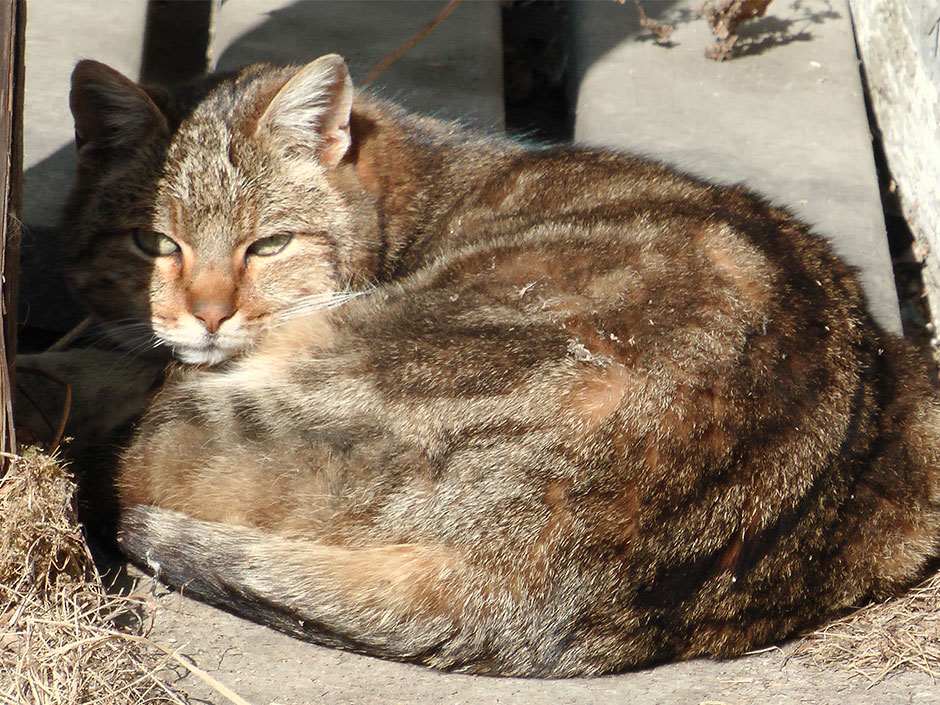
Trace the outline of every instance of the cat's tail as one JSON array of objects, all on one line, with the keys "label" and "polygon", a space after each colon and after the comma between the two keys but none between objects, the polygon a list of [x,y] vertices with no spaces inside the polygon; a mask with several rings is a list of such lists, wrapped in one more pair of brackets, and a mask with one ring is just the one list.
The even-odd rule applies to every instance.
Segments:
[{"label": "cat's tail", "polygon": [[123,551],[135,562],[151,571],[162,581],[189,595],[313,642],[397,660],[411,661],[441,668],[502,675],[539,675],[540,666],[521,654],[508,655],[495,645],[528,640],[521,634],[508,639],[505,631],[513,620],[491,603],[485,606],[476,603],[484,591],[468,567],[445,548],[405,544],[365,548],[347,548],[282,537],[249,528],[197,520],[180,513],[152,506],[137,505],[123,510],[117,537]]}]

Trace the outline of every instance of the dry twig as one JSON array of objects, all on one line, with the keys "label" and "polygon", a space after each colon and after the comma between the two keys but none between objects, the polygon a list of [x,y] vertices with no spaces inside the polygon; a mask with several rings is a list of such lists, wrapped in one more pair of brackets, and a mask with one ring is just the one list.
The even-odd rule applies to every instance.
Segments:
[{"label": "dry twig", "polygon": [[[667,43],[672,34],[675,29],[674,25],[665,24],[649,18],[639,0],[633,0],[640,16],[640,24],[651,32],[655,42],[664,44]],[[622,3],[626,0],[619,0],[617,1]]]},{"label": "dry twig", "polygon": [[[0,608],[0,705],[74,705],[83,704],[124,705],[131,703],[186,703],[185,699],[160,680],[158,674],[167,661],[144,637],[148,610],[152,609],[143,598],[109,595],[103,587],[77,523],[73,503],[74,485],[53,458],[30,452],[19,458],[0,481]],[[118,628],[116,620],[130,626]]]},{"label": "dry twig", "polygon": [[450,0],[440,13],[409,39],[400,45],[385,57],[362,82],[363,86],[370,84],[391,65],[420,42],[455,10],[464,0]]},{"label": "dry twig", "polygon": [[40,368],[21,366],[17,370],[22,373],[37,375],[56,383],[64,388],[65,396],[58,426],[53,426],[41,407],[30,395],[24,387],[18,389],[28,401],[33,404],[44,420],[54,432],[53,440],[51,444],[49,452],[54,455],[59,448],[63,440],[71,408],[72,394],[71,385],[66,381]]}]

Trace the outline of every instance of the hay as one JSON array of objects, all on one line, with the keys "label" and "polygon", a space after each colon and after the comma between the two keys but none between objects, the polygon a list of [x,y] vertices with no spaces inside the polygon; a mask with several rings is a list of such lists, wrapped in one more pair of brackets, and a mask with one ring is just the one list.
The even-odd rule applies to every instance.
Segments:
[{"label": "hay", "polygon": [[807,636],[794,652],[794,656],[827,668],[840,667],[874,685],[893,675],[907,671],[918,671],[926,673],[933,679],[940,677],[940,573],[937,573],[904,595],[886,602],[869,605]]},{"label": "hay", "polygon": [[71,705],[126,705],[130,703],[183,703],[187,702],[156,676],[166,664],[167,653],[144,638],[154,613],[147,597],[109,595],[102,584],[77,523],[73,500],[74,484],[54,459],[29,451],[0,481],[0,704]]}]

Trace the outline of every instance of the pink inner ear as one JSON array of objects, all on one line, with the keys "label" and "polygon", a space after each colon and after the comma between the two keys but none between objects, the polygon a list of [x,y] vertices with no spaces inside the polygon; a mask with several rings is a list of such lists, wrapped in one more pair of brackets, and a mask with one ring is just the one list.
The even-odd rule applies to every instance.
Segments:
[{"label": "pink inner ear", "polygon": [[337,166],[348,150],[350,143],[350,136],[348,124],[343,128],[331,130],[324,135],[325,139],[324,144],[319,153],[319,160],[324,166],[331,167]]}]

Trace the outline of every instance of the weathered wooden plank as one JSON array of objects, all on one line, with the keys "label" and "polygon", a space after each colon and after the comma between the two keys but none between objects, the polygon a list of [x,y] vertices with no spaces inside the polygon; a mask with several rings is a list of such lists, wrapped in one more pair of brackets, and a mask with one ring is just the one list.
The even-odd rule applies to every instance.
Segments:
[{"label": "weathered wooden plank", "polygon": [[0,305],[0,413],[0,449],[4,454],[0,459],[0,475],[16,448],[12,403],[12,375],[16,336],[16,299],[22,196],[22,116],[23,94],[23,62],[25,39],[25,0],[8,0],[0,5],[0,231],[0,269],[2,273]]},{"label": "weathered wooden plank", "polygon": [[189,0],[183,3],[176,0],[148,0],[143,49],[141,61],[140,80],[146,83],[166,84],[181,83],[195,79],[204,74],[208,67],[208,51],[212,29],[213,15],[217,0]]},{"label": "weathered wooden plank", "polygon": [[928,297],[934,316],[940,315],[940,200],[937,196],[940,191],[940,4],[926,0],[850,0],[859,48],[866,73],[872,103],[882,135],[887,160],[898,189],[904,215],[925,258],[924,276]]}]

